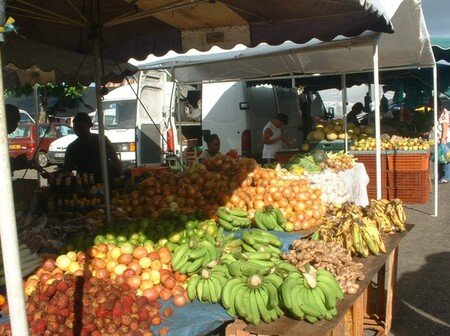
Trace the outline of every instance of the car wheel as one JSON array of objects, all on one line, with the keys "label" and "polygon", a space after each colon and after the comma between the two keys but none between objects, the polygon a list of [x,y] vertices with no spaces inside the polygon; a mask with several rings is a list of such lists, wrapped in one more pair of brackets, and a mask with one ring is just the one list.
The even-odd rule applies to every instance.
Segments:
[{"label": "car wheel", "polygon": [[42,152],[41,150],[38,155],[38,161],[39,165],[43,167],[47,167],[49,162],[48,157],[46,152]]}]

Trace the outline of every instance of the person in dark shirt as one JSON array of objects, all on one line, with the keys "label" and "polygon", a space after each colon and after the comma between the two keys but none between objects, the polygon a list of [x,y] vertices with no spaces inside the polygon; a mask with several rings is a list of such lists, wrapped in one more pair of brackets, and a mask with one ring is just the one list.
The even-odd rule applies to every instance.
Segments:
[{"label": "person in dark shirt", "polygon": [[[76,170],[78,174],[89,173],[94,173],[94,178],[96,183],[102,183],[101,163],[99,141],[99,135],[90,132],[90,129],[93,125],[92,121],[89,115],[85,113],[78,113],[73,120],[74,132],[79,137],[67,147],[63,170],[68,171]],[[114,178],[122,175],[122,166],[112,144],[109,139],[105,138],[106,142],[107,161],[108,169],[108,174],[110,181]]]},{"label": "person in dark shirt", "polygon": [[358,102],[353,105],[351,110],[346,116],[347,123],[352,123],[357,126],[358,125],[360,124],[357,118],[357,115],[361,113],[363,111],[364,107],[364,106],[362,103]]}]

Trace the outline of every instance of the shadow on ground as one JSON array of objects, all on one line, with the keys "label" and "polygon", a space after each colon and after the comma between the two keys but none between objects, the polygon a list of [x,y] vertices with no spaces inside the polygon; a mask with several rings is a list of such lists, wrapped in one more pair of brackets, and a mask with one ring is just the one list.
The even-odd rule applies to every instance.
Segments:
[{"label": "shadow on ground", "polygon": [[395,311],[395,321],[392,331],[396,336],[439,336],[450,335],[450,312],[449,308],[450,300],[450,277],[447,275],[450,268],[450,252],[444,252],[428,255],[425,259],[426,261],[421,268],[413,272],[406,272],[402,274],[397,283],[397,293]]}]

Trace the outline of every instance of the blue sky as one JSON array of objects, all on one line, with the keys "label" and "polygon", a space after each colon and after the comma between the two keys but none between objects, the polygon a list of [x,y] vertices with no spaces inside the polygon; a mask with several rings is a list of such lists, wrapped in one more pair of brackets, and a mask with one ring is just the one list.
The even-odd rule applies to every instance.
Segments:
[{"label": "blue sky", "polygon": [[431,36],[450,36],[450,0],[422,0],[422,6],[428,30]]}]

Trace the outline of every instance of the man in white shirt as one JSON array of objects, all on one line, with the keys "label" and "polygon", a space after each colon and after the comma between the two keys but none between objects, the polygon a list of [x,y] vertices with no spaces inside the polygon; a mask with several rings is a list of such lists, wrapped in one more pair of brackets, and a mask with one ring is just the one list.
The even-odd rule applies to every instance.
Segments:
[{"label": "man in white shirt", "polygon": [[282,131],[282,127],[288,125],[289,119],[287,115],[283,113],[279,113],[270,121],[266,124],[263,130],[263,152],[262,157],[264,161],[269,163],[276,160],[276,153],[282,149],[282,144],[284,143],[291,148],[289,141],[285,136]]}]

